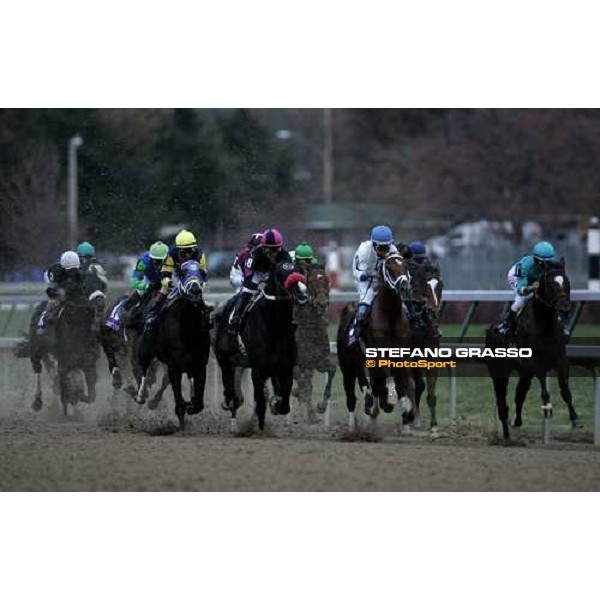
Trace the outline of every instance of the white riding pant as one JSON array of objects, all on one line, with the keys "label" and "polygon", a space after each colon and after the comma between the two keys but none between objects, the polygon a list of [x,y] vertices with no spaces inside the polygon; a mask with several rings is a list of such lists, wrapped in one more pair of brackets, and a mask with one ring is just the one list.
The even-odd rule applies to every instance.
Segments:
[{"label": "white riding pant", "polygon": [[525,296],[520,295],[517,291],[518,278],[515,273],[516,265],[513,265],[508,272],[507,276],[507,280],[510,286],[515,292],[515,298],[510,308],[514,312],[518,312],[533,298],[534,294],[532,293]]},{"label": "white riding pant", "polygon": [[371,306],[373,302],[375,294],[377,290],[377,282],[375,278],[371,278],[365,281],[356,281],[356,284],[359,297],[359,304],[365,304]]}]

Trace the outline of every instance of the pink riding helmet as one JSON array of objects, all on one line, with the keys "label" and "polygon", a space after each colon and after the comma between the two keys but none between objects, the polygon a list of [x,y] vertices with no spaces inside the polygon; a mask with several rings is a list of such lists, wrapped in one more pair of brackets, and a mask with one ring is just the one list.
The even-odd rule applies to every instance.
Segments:
[{"label": "pink riding helmet", "polygon": [[262,235],[263,238],[262,245],[266,247],[272,247],[279,248],[283,246],[283,236],[277,229],[271,228],[265,230]]}]

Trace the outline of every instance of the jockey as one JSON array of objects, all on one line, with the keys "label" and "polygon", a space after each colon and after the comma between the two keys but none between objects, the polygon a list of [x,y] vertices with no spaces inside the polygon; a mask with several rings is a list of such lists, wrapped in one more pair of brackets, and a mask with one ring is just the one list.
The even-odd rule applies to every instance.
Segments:
[{"label": "jockey", "polygon": [[97,259],[95,248],[91,243],[85,241],[79,244],[76,251],[80,259],[82,272],[85,274],[88,273],[95,275],[102,283],[102,291],[105,292],[108,285],[108,280],[105,268]]},{"label": "jockey", "polygon": [[235,258],[231,267],[230,274],[230,284],[234,289],[238,290],[242,287],[245,277],[248,275],[249,271],[244,265],[254,249],[262,243],[262,233],[254,233],[247,243],[245,248],[238,253]]},{"label": "jockey", "polygon": [[353,271],[359,298],[357,318],[359,329],[363,326],[369,317],[377,286],[377,279],[376,274],[379,261],[390,255],[399,252],[394,242],[392,230],[387,225],[379,225],[372,228],[370,240],[363,241],[359,246],[354,256]]},{"label": "jockey", "polygon": [[[503,335],[509,335],[514,333],[517,317],[522,308],[533,298],[542,273],[541,264],[557,260],[555,250],[551,243],[544,241],[540,241],[533,246],[531,254],[526,255],[512,265],[507,274],[507,279],[510,286],[515,292],[515,298],[505,318],[496,328],[497,332]],[[561,319],[564,323],[568,315],[562,314]]]},{"label": "jockey", "polygon": [[423,242],[419,241],[413,241],[408,244],[408,250],[409,250],[407,258],[409,258],[413,260],[420,265],[425,265],[427,273],[434,272],[438,270],[431,262],[427,254],[426,246]]},{"label": "jockey", "polygon": [[82,292],[83,288],[83,277],[80,269],[81,265],[79,257],[74,251],[67,251],[62,254],[58,263],[55,263],[46,269],[44,273],[44,281],[49,284],[46,290],[46,293],[49,299],[38,321],[38,334],[43,333],[46,324],[55,320],[62,300]]},{"label": "jockey", "polygon": [[161,286],[160,291],[154,298],[147,314],[144,326],[144,336],[153,332],[156,321],[164,305],[164,301],[173,287],[173,273],[177,274],[179,267],[185,262],[189,260],[196,260],[200,265],[200,276],[205,283],[207,279],[206,256],[200,247],[199,249],[195,236],[190,231],[182,230],[177,235],[175,239],[175,246],[170,249],[160,271],[161,281]]},{"label": "jockey", "polygon": [[[149,293],[160,289],[162,284],[161,275],[161,271],[164,262],[167,258],[169,253],[169,247],[161,241],[157,241],[151,245],[148,251],[144,252],[138,260],[130,282],[131,293],[114,308],[121,309],[127,313],[130,311],[129,318],[130,321],[134,311],[132,309],[141,307],[143,299],[148,297]],[[121,325],[118,318],[118,313],[113,309],[107,323],[111,328],[119,329]]]},{"label": "jockey", "polygon": [[282,283],[285,289],[289,292],[297,289],[301,295],[306,293],[305,276],[295,271],[295,267],[289,254],[283,247],[283,237],[277,229],[268,229],[263,232],[263,239],[262,244],[254,249],[244,265],[248,271],[239,294],[235,298],[234,306],[229,319],[229,331],[231,335],[237,336],[241,320],[248,302],[269,284],[273,285],[277,281]]},{"label": "jockey", "polygon": [[297,245],[294,251],[289,253],[292,258],[297,271],[305,273],[309,265],[319,265],[318,260],[315,258],[312,247],[306,242],[302,242]]}]

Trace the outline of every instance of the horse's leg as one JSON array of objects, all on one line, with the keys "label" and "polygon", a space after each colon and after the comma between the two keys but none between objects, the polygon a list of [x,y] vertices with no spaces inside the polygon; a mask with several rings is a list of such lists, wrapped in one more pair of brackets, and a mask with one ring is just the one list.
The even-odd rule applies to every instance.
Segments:
[{"label": "horse's leg", "polygon": [[89,404],[94,403],[96,399],[96,387],[97,379],[96,360],[90,360],[89,364],[85,366],[84,370],[84,374],[87,388],[87,396],[83,400]]},{"label": "horse's leg", "polygon": [[70,401],[70,388],[68,379],[68,370],[60,365],[59,362],[58,369],[58,373],[60,389],[60,398],[64,416],[67,416],[68,412],[67,408]]},{"label": "horse's leg", "polygon": [[492,377],[495,395],[496,399],[497,413],[502,426],[504,440],[508,442],[510,439],[510,435],[508,423],[509,410],[507,402],[507,391],[509,379],[508,375],[496,375]]},{"label": "horse's leg", "polygon": [[436,412],[437,404],[436,389],[438,376],[436,370],[428,370],[426,377],[427,387],[427,402],[430,412],[430,427],[433,434],[437,429],[438,424],[437,421],[437,416]]},{"label": "horse's leg", "polygon": [[403,433],[410,434],[410,421],[404,418],[411,413],[414,415],[414,422],[420,427],[420,416],[415,399],[415,392],[413,383],[413,379],[408,369],[402,368],[400,373],[394,376],[395,385],[397,390],[402,391],[398,394],[400,398],[399,407],[400,414],[402,418],[402,429]]},{"label": "horse's leg", "polygon": [[356,425],[355,411],[357,399],[356,397],[355,390],[357,375],[349,365],[342,368],[343,385],[346,397],[346,403],[348,414],[348,426],[351,432],[355,429]]},{"label": "horse's leg", "polygon": [[298,376],[298,399],[301,404],[306,403],[307,419],[308,423],[314,423],[318,422],[312,402],[313,383],[312,385],[313,369],[300,369]]},{"label": "horse's leg", "polygon": [[328,357],[326,368],[326,381],[321,401],[317,404],[316,409],[319,414],[323,414],[329,406],[329,402],[331,397],[333,381],[337,370],[336,362],[332,358],[331,353]]},{"label": "horse's leg", "polygon": [[290,396],[293,383],[293,366],[281,368],[276,376],[271,377],[274,389],[274,394],[273,399],[270,404],[272,414],[279,415],[290,415]]},{"label": "horse's leg", "polygon": [[32,409],[37,412],[43,407],[42,396],[42,388],[41,381],[42,363],[39,348],[39,342],[36,336],[30,338],[30,360],[34,374],[34,381],[35,387],[34,400],[32,404]]},{"label": "horse's leg", "polygon": [[179,421],[179,427],[182,432],[185,428],[185,423],[186,405],[182,393],[182,374],[179,370],[169,366],[169,378],[172,388],[175,401],[175,413]]},{"label": "horse's leg", "polygon": [[536,376],[540,384],[542,404],[542,434],[544,443],[549,443],[550,437],[551,420],[553,416],[553,409],[547,385],[548,370],[544,368],[540,368],[536,374]]},{"label": "horse's leg", "polygon": [[161,379],[161,383],[158,390],[157,390],[152,399],[148,403],[148,409],[152,410],[156,409],[159,403],[163,400],[163,396],[165,391],[169,385],[169,380],[168,373],[169,372],[165,371]]},{"label": "horse's leg", "polygon": [[555,368],[557,375],[561,396],[563,400],[567,405],[572,428],[576,429],[583,428],[574,406],[569,384],[569,366],[566,357],[564,357]]},{"label": "horse's leg", "polygon": [[265,382],[266,379],[258,369],[252,369],[252,377],[254,396],[256,416],[257,416],[259,429],[264,431],[266,410],[266,398],[264,390]]},{"label": "horse's leg", "polygon": [[115,389],[119,389],[122,384],[122,377],[117,363],[114,338],[112,331],[107,327],[101,327],[101,343],[102,349],[107,359],[109,371],[112,378],[112,384]]},{"label": "horse's leg", "polygon": [[193,395],[191,401],[191,406],[188,406],[187,413],[191,415],[200,413],[204,407],[204,394],[206,382],[206,364],[201,360],[201,364],[197,366],[193,381]]},{"label": "horse's leg", "polygon": [[[137,362],[136,367],[139,373],[140,380],[137,394],[133,399],[139,404],[144,404],[149,393],[148,370],[150,367],[151,362],[154,357],[154,339],[150,336],[141,336],[137,344],[137,352],[132,353],[132,360]],[[178,384],[179,386],[179,394],[181,397],[181,382],[179,378]],[[169,370],[169,377],[171,378]]]},{"label": "horse's leg", "polygon": [[421,427],[420,410],[420,403],[421,397],[425,389],[425,378],[422,369],[416,368],[412,370],[412,376],[414,384],[415,404],[415,409],[405,414],[404,423],[413,423],[416,428]]},{"label": "horse's leg", "polygon": [[522,427],[522,409],[532,381],[532,376],[528,374],[521,374],[515,391],[515,418],[512,424],[515,427]]}]

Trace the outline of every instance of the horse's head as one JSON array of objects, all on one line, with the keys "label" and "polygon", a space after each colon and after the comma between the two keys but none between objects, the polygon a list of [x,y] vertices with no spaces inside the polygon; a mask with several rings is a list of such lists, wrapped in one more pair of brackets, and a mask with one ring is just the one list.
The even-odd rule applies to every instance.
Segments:
[{"label": "horse's head", "polygon": [[570,307],[570,282],[565,272],[565,268],[564,257],[557,261],[545,261],[541,263],[542,274],[539,281],[539,285],[536,292],[536,297],[549,307],[559,311],[567,311]]},{"label": "horse's head", "polygon": [[324,313],[327,309],[329,304],[329,297],[330,289],[328,276],[323,268],[317,265],[313,265],[306,268],[306,284],[309,301],[317,311]]},{"label": "horse's head", "polygon": [[178,272],[179,277],[178,288],[181,296],[195,304],[197,304],[203,301],[203,293],[204,281],[200,265],[196,260],[188,260],[181,265]]},{"label": "horse's head", "polygon": [[396,294],[402,301],[411,300],[410,296],[411,288],[410,284],[411,278],[406,262],[400,254],[395,253],[388,256],[381,261],[380,266],[380,275],[385,286]]}]

